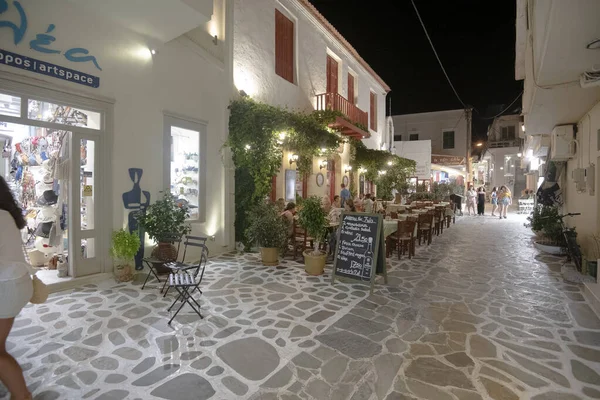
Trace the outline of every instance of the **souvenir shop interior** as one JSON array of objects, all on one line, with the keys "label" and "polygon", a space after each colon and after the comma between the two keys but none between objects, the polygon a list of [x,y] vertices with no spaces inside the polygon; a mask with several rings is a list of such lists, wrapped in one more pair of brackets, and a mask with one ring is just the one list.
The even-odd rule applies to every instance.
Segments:
[{"label": "souvenir shop interior", "polygon": [[200,161],[199,157],[200,133],[201,132],[176,126],[170,126],[170,133],[171,139],[170,184],[171,192],[179,204],[188,207],[190,215],[189,220],[198,220],[200,216],[199,213],[199,198],[200,182],[199,177]]},{"label": "souvenir shop interior", "polygon": [[[23,210],[27,225],[22,231],[22,239],[26,256],[33,267],[58,270],[58,276],[68,276],[70,251],[79,251],[83,259],[95,258],[95,238],[87,237],[80,239],[76,246],[69,244],[69,236],[73,228],[68,208],[75,204],[81,209],[78,219],[82,230],[94,230],[94,217],[95,141],[76,137],[71,130],[54,128],[59,126],[82,127],[90,129],[100,129],[100,113],[78,109],[70,106],[51,103],[22,96],[0,93],[0,144],[2,151],[0,162],[0,174],[5,179],[15,198]],[[72,171],[74,152],[79,165],[79,170]],[[17,119],[31,121],[30,125],[11,122]],[[76,194],[78,199],[70,198]]]}]

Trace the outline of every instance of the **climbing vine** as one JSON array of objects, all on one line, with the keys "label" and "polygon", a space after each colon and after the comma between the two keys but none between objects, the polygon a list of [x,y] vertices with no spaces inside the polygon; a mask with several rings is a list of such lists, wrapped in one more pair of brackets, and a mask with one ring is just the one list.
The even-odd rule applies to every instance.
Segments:
[{"label": "climbing vine", "polygon": [[312,170],[312,161],[314,156],[331,154],[343,142],[340,136],[326,126],[341,114],[334,111],[319,111],[307,114],[271,106],[248,98],[233,101],[230,105],[229,137],[225,145],[231,148],[233,161],[235,166],[236,232],[236,240],[246,242],[245,231],[248,225],[247,213],[256,204],[267,197],[271,189],[271,180],[280,170],[284,150],[289,150],[298,155],[297,168],[301,174],[310,174]]},{"label": "climbing vine", "polygon": [[365,175],[366,179],[372,181],[377,185],[378,197],[390,199],[394,188],[400,192],[408,186],[407,179],[414,174],[416,166],[415,161],[403,158],[385,151],[380,150],[368,149],[360,140],[354,139],[350,139],[351,149],[351,163],[353,170],[361,172]]}]

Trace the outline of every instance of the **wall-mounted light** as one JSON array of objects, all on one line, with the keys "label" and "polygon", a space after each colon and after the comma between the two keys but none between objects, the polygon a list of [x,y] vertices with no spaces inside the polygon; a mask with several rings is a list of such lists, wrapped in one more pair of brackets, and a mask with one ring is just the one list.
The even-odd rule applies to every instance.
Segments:
[{"label": "wall-mounted light", "polygon": [[157,50],[153,49],[150,49],[151,56],[152,55],[156,55],[158,53]]},{"label": "wall-mounted light", "polygon": [[252,149],[251,148],[251,147],[248,143],[246,146],[245,144],[245,149],[248,150]]},{"label": "wall-mounted light", "polygon": [[218,37],[216,34],[213,36],[213,40],[212,41],[214,45],[218,45]]},{"label": "wall-mounted light", "polygon": [[501,167],[500,166],[500,170],[503,170],[505,168]]},{"label": "wall-mounted light", "polygon": [[392,166],[393,164],[393,162],[392,161],[388,161],[387,164],[388,166]]},{"label": "wall-mounted light", "polygon": [[327,160],[323,159],[325,160],[321,160],[318,165],[319,165],[319,169],[322,170],[322,169],[327,167]]},{"label": "wall-mounted light", "polygon": [[517,157],[520,157],[518,158],[522,157],[522,153],[518,152],[520,153],[517,153]]},{"label": "wall-mounted light", "polygon": [[321,148],[320,151],[321,154],[323,154],[328,150],[325,148]]},{"label": "wall-mounted light", "polygon": [[483,142],[480,142],[476,143],[476,146],[479,147],[483,146]]},{"label": "wall-mounted light", "polygon": [[347,173],[351,171],[352,170],[352,166],[351,165],[347,165],[345,168],[345,173]]},{"label": "wall-mounted light", "polygon": [[387,171],[385,170],[381,170],[377,173],[379,173],[379,175],[385,175]]},{"label": "wall-mounted light", "polygon": [[526,130],[525,126],[523,123],[521,126],[523,132],[527,131]]},{"label": "wall-mounted light", "polygon": [[289,159],[290,167],[293,163],[297,163],[299,156],[296,154],[292,154]]}]

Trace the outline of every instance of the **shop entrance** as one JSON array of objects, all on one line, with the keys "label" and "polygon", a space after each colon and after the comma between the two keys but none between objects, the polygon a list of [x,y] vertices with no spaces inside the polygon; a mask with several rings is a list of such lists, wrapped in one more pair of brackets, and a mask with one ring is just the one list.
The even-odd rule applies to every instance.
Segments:
[{"label": "shop entrance", "polygon": [[67,263],[70,276],[75,277],[104,272],[108,247],[107,230],[109,221],[99,207],[106,198],[101,194],[106,193],[102,157],[105,138],[105,113],[101,108],[93,109],[89,102],[81,105],[67,95],[58,92],[54,98],[53,92],[46,89],[0,80],[0,144],[2,148],[0,171],[23,210],[28,224],[22,232],[24,247],[32,266],[52,269],[62,261]]}]

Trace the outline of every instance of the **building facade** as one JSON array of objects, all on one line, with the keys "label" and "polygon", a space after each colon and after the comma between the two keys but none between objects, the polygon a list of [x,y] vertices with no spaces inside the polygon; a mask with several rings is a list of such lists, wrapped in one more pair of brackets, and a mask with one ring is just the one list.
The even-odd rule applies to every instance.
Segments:
[{"label": "building facade", "polygon": [[[192,233],[212,237],[208,244],[213,254],[232,248],[233,204],[231,197],[232,174],[224,165],[219,151],[227,138],[227,108],[232,88],[230,59],[231,39],[225,23],[227,16],[225,0],[206,0],[155,2],[140,10],[129,2],[114,3],[30,0],[26,2],[12,1],[3,12],[0,43],[0,138],[3,148],[0,170],[25,208],[32,237],[28,238],[31,251],[41,250],[46,257],[58,254],[68,256],[70,277],[112,273],[112,262],[109,256],[111,232],[121,228],[134,228],[132,214],[158,199],[161,191],[169,190],[190,204]],[[146,236],[145,246],[153,246]]]},{"label": "building facade", "polygon": [[[236,0],[234,8],[233,77],[236,89],[256,100],[267,104],[304,112],[330,108],[342,112],[347,118],[338,122],[344,134],[362,139],[367,147],[377,149],[390,146],[386,141],[385,98],[390,89],[353,48],[335,29],[307,0],[255,0],[250,8],[245,0]],[[289,200],[310,195],[333,197],[339,190],[340,183],[349,182],[350,145],[346,144],[329,160],[315,157],[313,161],[313,174],[304,178],[295,173],[296,165],[290,161],[294,154],[284,151],[281,170],[274,180],[272,197]],[[353,174],[355,179],[351,186],[355,189],[358,182],[363,182],[358,174]]]},{"label": "building facade", "polygon": [[395,144],[399,146],[398,142],[417,141],[431,141],[431,173],[433,181],[443,181],[449,179],[458,179],[458,183],[462,185],[469,180],[471,151],[471,110],[465,110],[462,109],[399,115],[393,115],[394,137]]},{"label": "building facade", "polygon": [[575,2],[517,0],[516,80],[524,80],[523,109],[526,138],[525,161],[529,170],[536,170],[540,177],[548,179],[549,164],[556,168],[557,174],[554,178],[560,187],[562,200],[562,213],[581,213],[581,215],[565,220],[568,225],[576,228],[578,241],[584,254],[592,260],[598,257],[592,235],[599,234],[600,202],[597,167],[600,163],[600,144],[598,137],[600,126],[600,79],[593,77],[598,65],[598,40],[600,33],[597,17],[600,13],[600,3],[593,0],[579,0]]},{"label": "building facade", "polygon": [[[485,183],[488,188],[506,186],[514,193],[515,197],[519,197],[521,192],[528,189],[526,179],[525,172],[521,167],[521,163],[523,139],[524,134],[522,130],[519,115],[503,115],[494,119],[488,130],[488,137],[486,145],[486,150],[483,156],[483,162],[480,162],[477,168],[474,172],[474,177],[478,183]],[[535,185],[530,188],[535,190]]]}]

